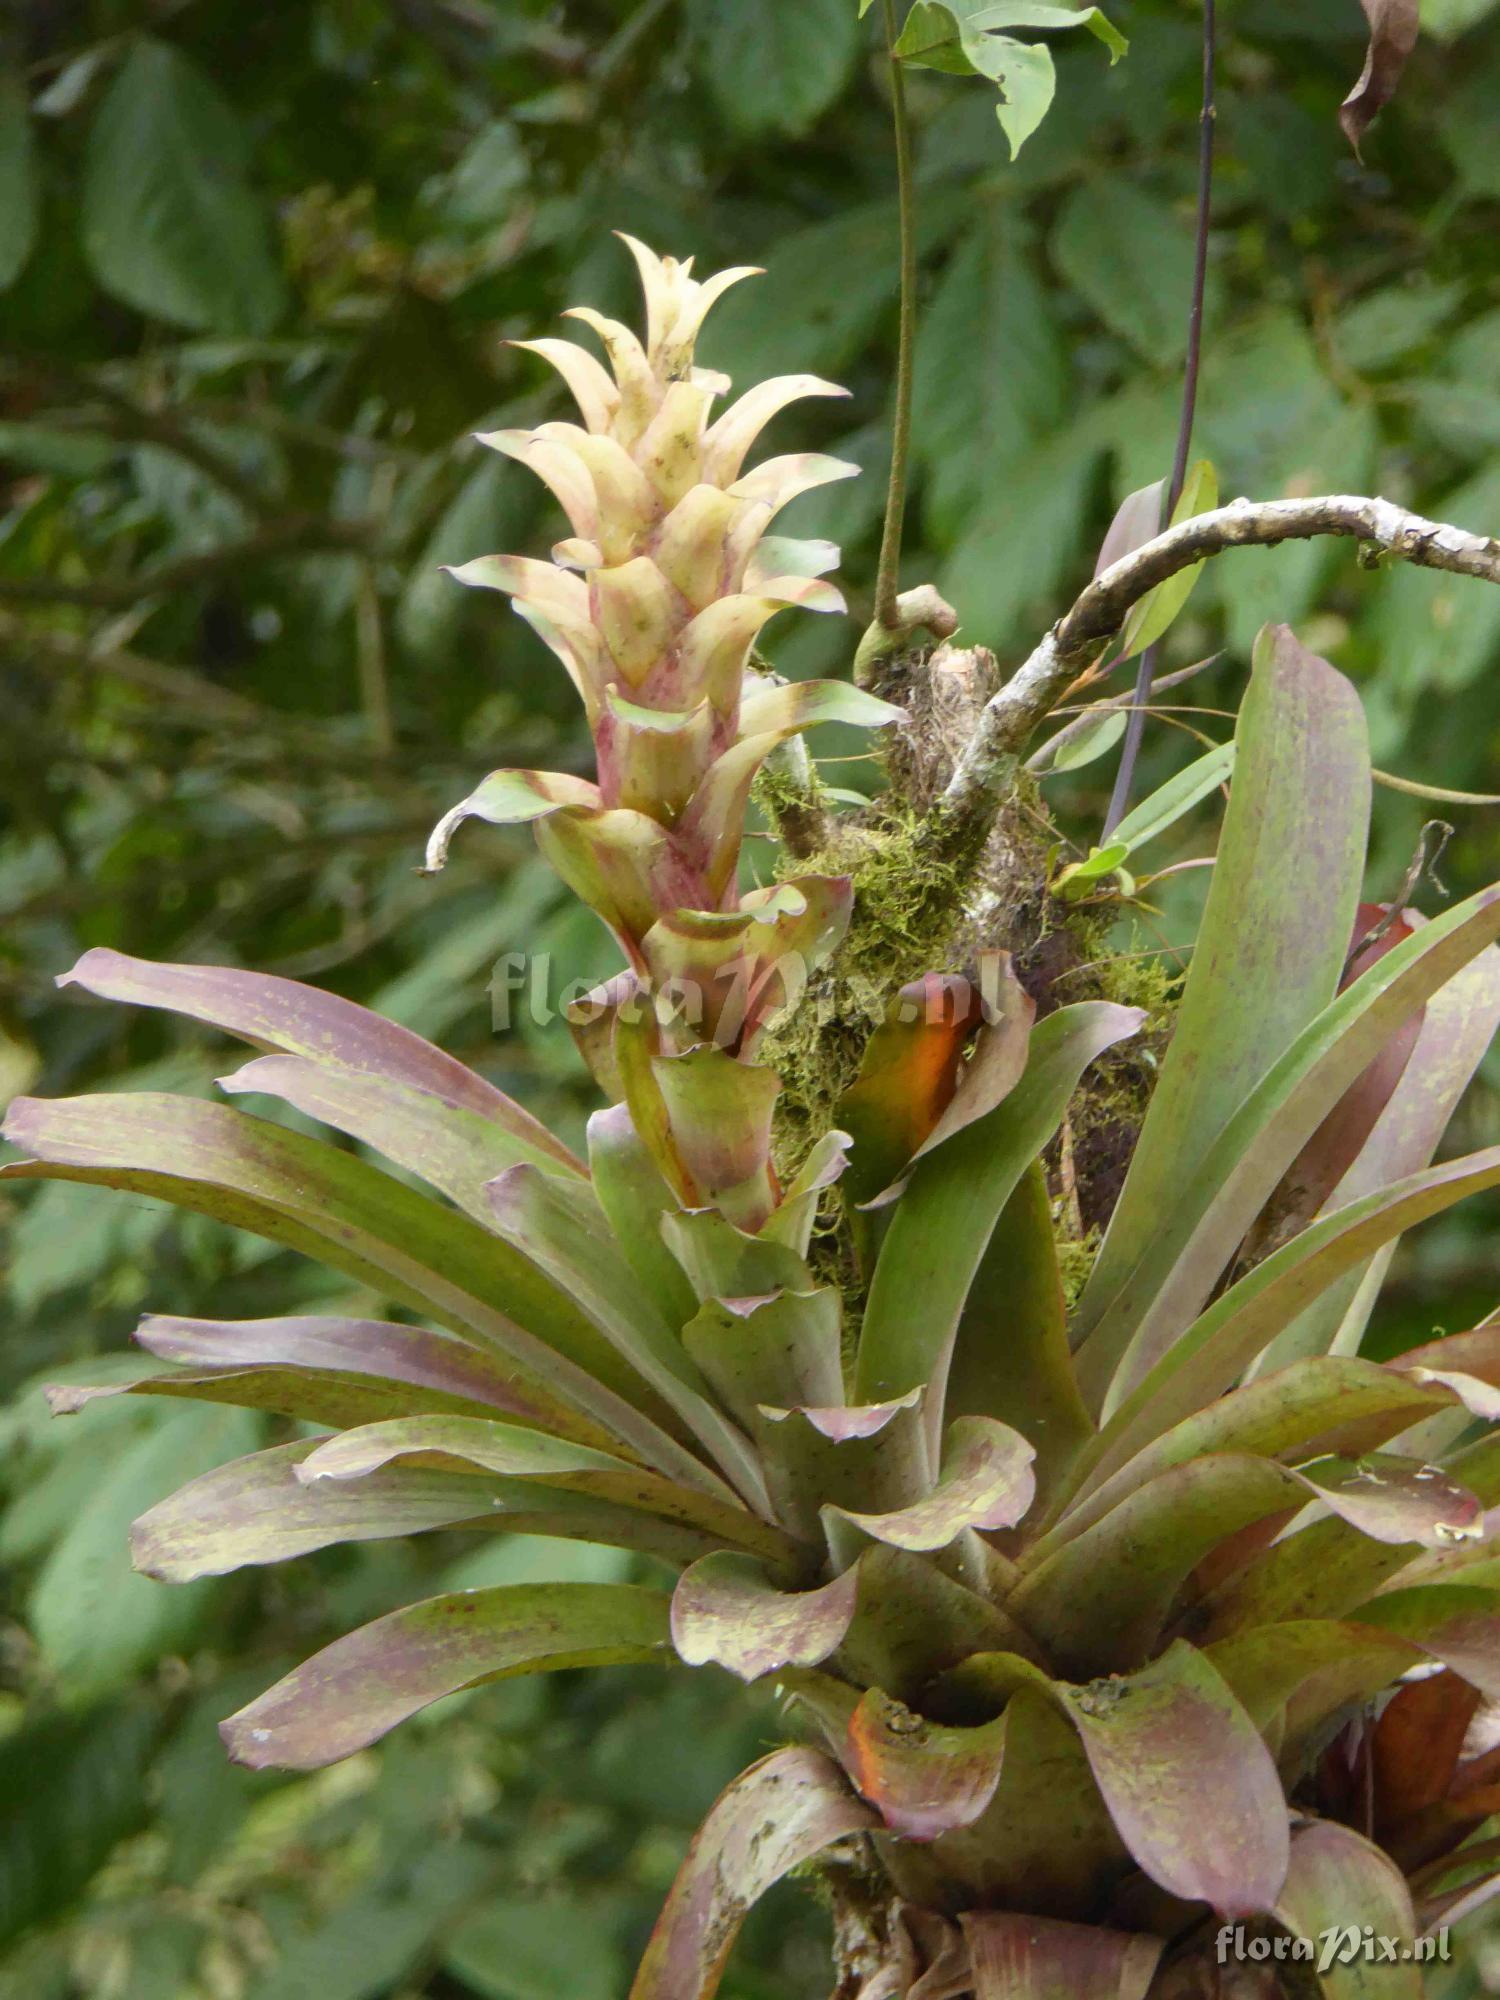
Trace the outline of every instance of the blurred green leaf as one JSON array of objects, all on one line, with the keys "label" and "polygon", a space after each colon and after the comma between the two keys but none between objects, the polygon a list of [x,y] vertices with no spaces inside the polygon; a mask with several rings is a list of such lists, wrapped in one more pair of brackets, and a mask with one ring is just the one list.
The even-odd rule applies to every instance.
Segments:
[{"label": "blurred green leaf", "polygon": [[26,95],[20,80],[0,70],[0,290],[12,283],[26,263],[36,238],[40,217],[40,204]]},{"label": "blurred green leaf", "polygon": [[1068,200],[1052,237],[1052,252],[1062,274],[1107,325],[1125,338],[1145,360],[1163,368],[1176,364],[1184,349],[1193,264],[1191,220],[1121,173],[1087,181]]},{"label": "blurred green leaf", "polygon": [[857,19],[846,0],[687,0],[687,25],[695,66],[734,126],[747,137],[766,133],[801,134],[824,112],[848,81],[860,40]]},{"label": "blurred green leaf", "polygon": [[160,1416],[100,1473],[97,1452],[82,1429],[88,1418],[80,1418],[77,1450],[90,1475],[80,1506],[41,1569],[30,1598],[29,1615],[41,1656],[72,1697],[95,1698],[193,1638],[217,1591],[213,1582],[172,1589],[135,1574],[129,1567],[128,1532],[131,1520],[191,1478],[255,1447],[261,1422],[253,1412],[191,1407]]},{"label": "blurred green leaf", "polygon": [[249,185],[249,148],[234,111],[211,81],[179,50],[145,37],[136,43],[99,109],[89,136],[82,200],[82,237],[91,266],[103,287],[144,314],[210,332],[260,334],[268,333],[286,309],[285,289],[262,204]]}]

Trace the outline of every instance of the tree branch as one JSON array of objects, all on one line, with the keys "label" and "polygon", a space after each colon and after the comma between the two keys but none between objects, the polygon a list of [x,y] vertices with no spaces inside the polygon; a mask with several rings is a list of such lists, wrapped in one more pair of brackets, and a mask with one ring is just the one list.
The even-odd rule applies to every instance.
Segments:
[{"label": "tree branch", "polygon": [[1272,546],[1285,541],[1335,536],[1362,542],[1361,563],[1374,568],[1386,557],[1500,584],[1500,540],[1425,519],[1381,498],[1343,495],[1256,502],[1242,498],[1173,527],[1107,568],[1090,584],[1017,671],[991,699],[943,797],[934,834],[950,852],[981,844],[1001,804],[1013,786],[1019,759],[1031,735],[1102,646],[1117,633],[1133,605],[1164,580],[1201,560],[1233,547]]}]

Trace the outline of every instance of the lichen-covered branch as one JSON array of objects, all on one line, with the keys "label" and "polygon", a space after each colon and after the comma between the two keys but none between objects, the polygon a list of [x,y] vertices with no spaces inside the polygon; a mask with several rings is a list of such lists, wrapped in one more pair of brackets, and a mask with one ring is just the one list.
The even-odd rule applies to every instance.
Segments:
[{"label": "lichen-covered branch", "polygon": [[1132,607],[1158,584],[1202,559],[1233,547],[1271,546],[1287,540],[1335,536],[1352,538],[1365,545],[1360,558],[1372,564],[1387,556],[1500,584],[1500,540],[1429,520],[1376,496],[1331,495],[1260,502],[1241,499],[1173,527],[1101,572],[988,704],[944,795],[933,835],[953,852],[977,847],[1014,782],[1020,757],[1032,735],[1077,676],[1119,630]]}]

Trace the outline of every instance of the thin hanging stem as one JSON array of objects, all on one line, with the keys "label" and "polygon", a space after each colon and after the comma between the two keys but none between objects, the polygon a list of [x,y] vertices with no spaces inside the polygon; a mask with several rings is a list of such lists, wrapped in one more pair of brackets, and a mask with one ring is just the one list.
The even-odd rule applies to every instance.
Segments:
[{"label": "thin hanging stem", "polygon": [[880,626],[893,630],[898,624],[897,594],[909,455],[916,318],[917,257],[916,252],[912,151],[902,66],[894,52],[898,33],[895,0],[883,0],[897,167],[900,258],[900,298],[897,365],[890,473],[875,593],[875,617]]},{"label": "thin hanging stem", "polygon": [[[1214,156],[1216,41],[1215,0],[1203,0],[1202,104],[1200,114],[1199,171],[1193,284],[1188,323],[1187,348],[1182,404],[1166,512],[1170,523],[1185,483],[1195,415],[1200,370]],[[1102,834],[1106,840],[1129,807],[1149,697],[1155,676],[1158,648],[1155,643],[1143,652],[1137,671],[1132,712],[1128,719],[1114,787]]]}]

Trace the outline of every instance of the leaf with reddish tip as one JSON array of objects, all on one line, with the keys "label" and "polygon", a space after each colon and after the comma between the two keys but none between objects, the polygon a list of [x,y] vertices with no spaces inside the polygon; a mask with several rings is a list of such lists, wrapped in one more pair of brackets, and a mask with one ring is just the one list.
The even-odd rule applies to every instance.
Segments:
[{"label": "leaf with reddish tip", "polygon": [[800,1251],[765,1232],[753,1235],[735,1226],[715,1209],[696,1209],[665,1212],[660,1225],[667,1246],[688,1277],[699,1300],[767,1296],[779,1290],[801,1292],[814,1290],[817,1283]]},{"label": "leaf with reddish tip", "polygon": [[577,1667],[659,1662],[669,1657],[668,1599],[657,1591],[621,1584],[575,1582],[503,1586],[442,1596],[418,1603],[367,1625],[328,1646],[220,1726],[232,1759],[253,1768],[316,1769],[350,1755],[433,1702],[461,1690],[515,1675]]},{"label": "leaf with reddish tip", "polygon": [[602,801],[596,784],[569,774],[517,769],[493,771],[468,795],[442,817],[429,839],[426,852],[426,870],[434,873],[444,866],[453,834],[465,820],[476,817],[496,826],[530,823],[566,808],[597,809]]},{"label": "leaf with reddish tip", "polygon": [[1063,1691],[1097,1783],[1122,1838],[1142,1870],[1168,1893],[1189,1901],[1204,1901],[1225,1918],[1271,1913],[1286,1879],[1289,1849],[1286,1802],[1274,1762],[1251,1721],[1213,1665],[1190,1645],[1180,1641],[1137,1673]]},{"label": "leaf with reddish tip", "polygon": [[853,1139],[846,1189],[856,1203],[869,1201],[894,1181],[950,1103],[958,1083],[964,1045],[980,1017],[980,995],[963,975],[930,973],[901,987],[866,1045],[858,1077],[839,1098],[834,1114]]},{"label": "leaf with reddish tip", "polygon": [[1271,1914],[1295,1937],[1322,1939],[1334,1933],[1360,1943],[1366,1935],[1395,1942],[1395,1960],[1362,1948],[1336,1954],[1336,1962],[1319,1967],[1318,1978],[1327,2000],[1423,2000],[1424,1976],[1410,1953],[1417,1934],[1411,1898],[1405,1879],[1388,1855],[1350,1829],[1330,1821],[1314,1821],[1299,1828],[1292,1841],[1287,1879]]},{"label": "leaf with reddish tip", "polygon": [[112,1000],[166,1009],[209,1024],[259,1047],[423,1091],[479,1116],[508,1137],[518,1149],[514,1157],[529,1157],[556,1170],[583,1175],[582,1163],[540,1122],[478,1074],[410,1030],[348,1000],[284,978],[223,967],[157,963],[96,946],[58,980]]},{"label": "leaf with reddish tip", "polygon": [[887,1513],[863,1513],[840,1507],[831,1509],[879,1541],[914,1552],[929,1552],[944,1548],[967,1530],[992,1530],[1014,1526],[1027,1513],[1034,1495],[1033,1448],[1019,1433],[992,1419],[973,1416],[957,1419],[948,1429],[939,1477],[931,1492],[908,1506]]},{"label": "leaf with reddish tip", "polygon": [[1304,1480],[1331,1511],[1377,1541],[1395,1544],[1411,1542],[1434,1548],[1448,1548],[1483,1538],[1485,1510],[1478,1498],[1442,1470],[1417,1460],[1384,1454],[1368,1454],[1355,1461],[1324,1459],[1303,1467],[1296,1476]]},{"label": "leaf with reddish tip", "polygon": [[1339,122],[1356,155],[1360,155],[1363,138],[1373,120],[1394,95],[1407,62],[1416,45],[1419,29],[1419,0],[1361,0],[1371,33],[1363,72],[1340,107]]},{"label": "leaf with reddish tip", "polygon": [[672,1597],[672,1638],[679,1656],[689,1665],[719,1664],[748,1682],[784,1666],[816,1666],[837,1650],[848,1630],[856,1609],[857,1577],[852,1569],[820,1588],[792,1593],[776,1588],[757,1558],[727,1551],[703,1557],[681,1576]]},{"label": "leaf with reddish tip", "polygon": [[848,1723],[844,1752],[846,1767],[862,1797],[878,1809],[887,1828],[902,1839],[927,1842],[979,1820],[994,1795],[1000,1779],[1006,1731],[1006,1719],[972,1728],[954,1728],[930,1722],[875,1688],[864,1694]]},{"label": "leaf with reddish tip", "polygon": [[61,1178],[132,1189],[255,1231],[325,1262],[382,1296],[437,1319],[506,1364],[513,1413],[545,1429],[605,1448],[621,1443],[675,1474],[687,1454],[620,1393],[637,1382],[574,1305],[533,1266],[466,1217],[445,1208],[351,1155],[220,1105],[153,1093],[57,1100],[16,1099],[6,1115],[6,1136],[42,1156],[0,1169],[5,1178]]},{"label": "leaf with reddish tip", "polygon": [[801,1418],[823,1437],[835,1443],[869,1439],[885,1429],[900,1411],[914,1408],[920,1403],[922,1391],[913,1390],[903,1397],[876,1405],[776,1408],[761,1404],[761,1414],[771,1422],[779,1423],[794,1417]]},{"label": "leaf with reddish tip", "polygon": [[1055,1133],[1082,1071],[1105,1049],[1136,1031],[1143,1017],[1139,1010],[1098,1002],[1060,1008],[1032,1032],[1025,1074],[999,1105],[964,1128],[919,1163],[897,1205],[876,1266],[860,1343],[855,1382],[856,1399],[875,1403],[928,1384],[928,1416],[935,1430],[941,1427],[945,1378],[963,1305],[996,1220],[1021,1178]]},{"label": "leaf with reddish tip", "polygon": [[1371,789],[1364,717],[1357,694],[1327,663],[1303,651],[1287,627],[1268,627],[1260,636],[1236,731],[1237,769],[1209,894],[1173,1034],[1121,1195],[1075,1317],[1074,1346],[1093,1334],[1080,1358],[1086,1401],[1098,1408],[1128,1338],[1107,1315],[1164,1234],[1162,1217],[1185,1217],[1185,1235],[1215,1190],[1203,1172],[1214,1141],[1247,1093],[1334,996],[1358,897]]},{"label": "leaf with reddish tip", "polygon": [[972,1960],[975,2000],[1144,2000],[1163,1948],[1160,1939],[1076,1923],[998,1911],[965,1914],[962,1921]]},{"label": "leaf with reddish tip", "polygon": [[879,1817],[853,1794],[836,1765],[819,1751],[798,1747],[780,1750],[748,1769],[725,1790],[694,1839],[652,1934],[629,2000],[714,2000],[738,1931],[752,1905],[777,1881],[846,1836],[879,1827]]}]

